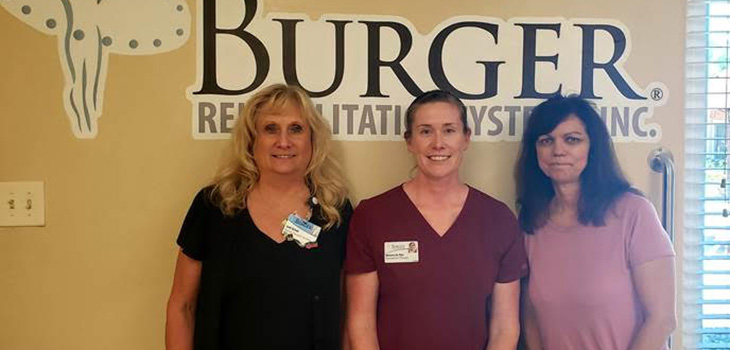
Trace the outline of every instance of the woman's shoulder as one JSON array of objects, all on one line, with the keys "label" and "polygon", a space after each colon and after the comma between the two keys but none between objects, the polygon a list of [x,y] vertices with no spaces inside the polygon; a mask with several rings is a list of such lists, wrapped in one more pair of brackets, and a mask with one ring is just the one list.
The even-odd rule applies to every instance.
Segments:
[{"label": "woman's shoulder", "polygon": [[206,185],[197,191],[193,201],[201,204],[210,205],[214,205],[214,197],[215,185]]},{"label": "woman's shoulder", "polygon": [[618,197],[614,205],[615,209],[620,211],[629,213],[632,212],[649,207],[653,207],[653,204],[645,197],[641,194],[636,192],[631,191],[627,191]]},{"label": "woman's shoulder", "polygon": [[199,189],[197,193],[197,196],[205,196],[210,197],[213,192],[214,192],[216,187],[215,186],[214,184],[208,184]]},{"label": "woman's shoulder", "polygon": [[198,215],[213,215],[221,213],[221,210],[216,199],[215,194],[215,185],[206,185],[197,191],[192,201],[190,208],[190,212],[194,212]]},{"label": "woman's shoulder", "polygon": [[641,194],[633,191],[627,191],[618,197],[611,210],[616,217],[624,220],[634,218],[641,217],[644,215],[651,215],[656,216],[657,212],[652,202]]},{"label": "woman's shoulder", "polygon": [[483,207],[490,208],[498,210],[506,210],[511,212],[508,205],[496,198],[484,192],[469,185],[467,185],[469,188],[469,196],[478,204]]},{"label": "woman's shoulder", "polygon": [[358,203],[354,210],[354,215],[358,217],[380,216],[391,212],[400,207],[401,208],[406,205],[407,197],[401,186],[399,185],[377,195],[363,199]]},{"label": "woman's shoulder", "polygon": [[394,187],[386,191],[374,196],[364,199],[358,204],[358,209],[362,206],[375,205],[387,203],[390,203],[399,199],[402,198],[405,193],[401,184]]}]

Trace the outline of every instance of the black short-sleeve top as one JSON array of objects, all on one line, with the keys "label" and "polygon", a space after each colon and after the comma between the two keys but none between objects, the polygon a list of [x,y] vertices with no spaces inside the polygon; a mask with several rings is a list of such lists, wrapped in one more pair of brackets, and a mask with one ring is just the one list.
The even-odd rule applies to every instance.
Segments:
[{"label": "black short-sleeve top", "polygon": [[[177,242],[185,255],[202,262],[200,285],[195,317],[194,348],[200,350],[233,349],[332,350],[340,348],[341,316],[341,272],[345,250],[347,229],[352,208],[348,201],[340,211],[342,221],[340,225],[320,233],[316,247],[304,248],[291,241],[275,242],[258,229],[245,208],[233,216],[225,216],[216,204],[210,201],[211,187],[206,187],[197,194],[185,218]],[[314,206],[311,222],[322,227],[324,223],[319,206]]]}]

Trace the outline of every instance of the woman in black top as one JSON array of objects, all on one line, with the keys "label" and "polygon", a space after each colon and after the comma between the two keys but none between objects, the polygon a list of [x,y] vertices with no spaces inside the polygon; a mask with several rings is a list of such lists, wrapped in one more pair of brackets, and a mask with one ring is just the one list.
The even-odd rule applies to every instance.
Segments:
[{"label": "woman in black top", "polygon": [[[201,190],[195,198],[185,219],[177,242],[181,248],[177,261],[173,286],[167,309],[166,341],[167,349],[246,349],[327,350],[340,348],[341,276],[347,225],[352,209],[346,197],[346,190],[339,168],[330,153],[330,129],[302,90],[293,86],[275,85],[264,89],[247,101],[235,125],[227,157],[211,185]],[[304,234],[283,229],[285,222],[289,228],[298,220],[290,213],[319,227],[320,233]]]}]

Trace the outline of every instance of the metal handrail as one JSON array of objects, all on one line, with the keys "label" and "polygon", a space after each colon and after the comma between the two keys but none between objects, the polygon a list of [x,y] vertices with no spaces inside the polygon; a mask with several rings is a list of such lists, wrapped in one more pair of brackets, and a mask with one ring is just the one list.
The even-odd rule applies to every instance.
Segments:
[{"label": "metal handrail", "polygon": [[675,198],[675,165],[672,154],[669,150],[662,148],[658,148],[651,152],[648,159],[649,166],[654,172],[663,173],[662,206],[662,225],[668,234],[671,241],[674,243],[674,220]]},{"label": "metal handrail", "polygon": [[[663,148],[657,148],[650,153],[648,159],[649,166],[654,172],[663,173],[662,204],[662,224],[670,239],[673,245],[675,240],[674,229],[675,189],[675,165],[671,151]],[[668,338],[668,344],[669,349],[673,349],[673,337]]]}]

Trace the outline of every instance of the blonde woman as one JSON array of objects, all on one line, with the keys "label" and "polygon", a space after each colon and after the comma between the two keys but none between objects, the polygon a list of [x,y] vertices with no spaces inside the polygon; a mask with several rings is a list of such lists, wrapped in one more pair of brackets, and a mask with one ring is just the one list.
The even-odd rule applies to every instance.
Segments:
[{"label": "blonde woman", "polygon": [[[338,165],[331,155],[329,128],[306,94],[299,88],[283,85],[273,85],[255,94],[246,104],[234,127],[228,155],[210,186],[201,190],[195,198],[183,223],[177,242],[180,247],[167,313],[166,338],[167,349],[270,349],[303,350],[340,348],[341,274],[348,223],[352,209],[346,197],[346,189]],[[292,234],[292,224],[308,232]]]}]

